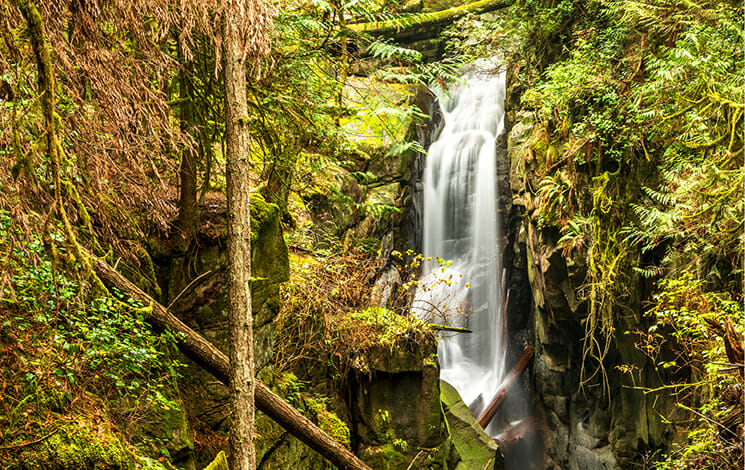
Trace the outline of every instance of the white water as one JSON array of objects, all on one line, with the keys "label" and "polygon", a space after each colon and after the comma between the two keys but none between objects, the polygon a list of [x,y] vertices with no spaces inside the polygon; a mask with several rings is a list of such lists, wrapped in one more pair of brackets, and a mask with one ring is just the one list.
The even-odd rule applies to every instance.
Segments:
[{"label": "white water", "polygon": [[[450,90],[450,96],[441,98],[445,121],[441,134],[430,147],[423,176],[424,192],[424,255],[433,259],[426,263],[423,277],[413,305],[414,312],[431,322],[469,328],[473,333],[442,334],[438,351],[441,368],[441,378],[454,386],[475,414],[492,399],[503,377],[505,344],[500,297],[501,270],[500,221],[497,209],[496,138],[503,130],[505,74],[483,73],[472,71],[463,76],[466,83]],[[435,257],[451,262],[445,269],[435,261]],[[492,435],[498,431],[494,429],[487,429]]]}]

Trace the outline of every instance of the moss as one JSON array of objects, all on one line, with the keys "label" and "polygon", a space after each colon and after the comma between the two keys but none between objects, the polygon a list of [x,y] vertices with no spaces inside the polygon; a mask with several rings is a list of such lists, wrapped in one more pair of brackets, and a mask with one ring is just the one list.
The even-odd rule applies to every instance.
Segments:
[{"label": "moss", "polygon": [[280,374],[274,373],[274,377],[271,380],[271,387],[282,397],[288,400],[297,409],[320,427],[324,431],[339,442],[350,448],[350,431],[347,425],[334,413],[328,410],[324,399],[320,398],[316,398],[301,392],[302,386],[294,374]]},{"label": "moss", "polygon": [[[491,7],[502,5],[508,3],[501,0],[481,0],[458,6],[435,12],[418,14],[406,21],[406,24],[415,26],[424,23],[437,22],[450,20],[454,20],[469,13],[476,14],[485,11]],[[352,30],[358,32],[383,31],[387,30],[396,31],[402,29],[402,24],[401,20],[395,19],[393,20],[355,24],[347,26]]]},{"label": "moss", "polygon": [[166,408],[154,408],[153,412],[154,416],[150,424],[140,430],[141,436],[149,436],[148,442],[155,447],[154,451],[164,454],[176,467],[193,468],[193,460],[194,444],[191,431],[183,407],[179,401]]},{"label": "moss", "polygon": [[328,410],[324,403],[305,396],[306,407],[311,411],[311,416],[313,416],[319,427],[337,441],[350,448],[351,444],[350,437],[350,431],[347,425],[334,413]]},{"label": "moss", "polygon": [[224,452],[220,451],[216,457],[204,470],[229,470],[228,464],[226,456]]},{"label": "moss", "polygon": [[252,193],[251,198],[251,234],[252,256],[252,273],[253,277],[263,283],[276,284],[289,280],[289,264],[288,251],[282,235],[281,220],[281,213],[278,205],[267,203],[260,194]]},{"label": "moss", "polygon": [[[259,412],[256,423],[256,443],[257,468],[264,470],[292,468],[307,468],[322,469],[331,468],[330,464],[314,451],[289,434],[281,427],[263,414]],[[271,367],[266,367],[259,374],[258,378],[337,441],[350,448],[350,431],[346,424],[328,409],[325,399],[313,397],[301,392],[302,385],[293,374],[280,374]]]},{"label": "moss", "polygon": [[159,298],[162,293],[157,281],[157,277],[155,272],[155,268],[151,257],[145,248],[138,244],[135,249],[136,254],[142,270],[144,279],[148,281],[148,286],[152,288],[157,297],[154,298]]},{"label": "moss", "polygon": [[361,458],[372,467],[376,469],[383,470],[406,469],[408,465],[408,460],[404,454],[392,443],[388,443],[380,445],[366,448],[362,453]]},{"label": "moss", "polygon": [[362,458],[375,469],[401,469],[408,468],[409,461],[412,457],[408,455],[411,449],[407,441],[398,437],[393,425],[389,410],[379,409],[375,413],[372,421],[377,445],[366,447],[362,453]]},{"label": "moss", "polygon": [[84,469],[99,470],[124,470],[135,469],[137,459],[133,453],[128,450],[117,436],[113,434],[111,430],[93,423],[81,417],[77,417],[79,421],[61,425],[54,434],[40,443],[32,446],[27,446],[15,461],[11,462],[6,468],[10,470],[80,470]]},{"label": "moss", "polygon": [[488,469],[501,468],[501,454],[493,440],[476,421],[456,390],[450,385],[441,380],[440,385],[441,394],[440,394],[452,445],[453,459],[461,462],[459,468],[469,469],[473,468]]},{"label": "moss", "polygon": [[[348,331],[354,332],[355,329],[367,334],[362,338],[353,335],[349,340],[356,341],[355,348],[361,350],[371,348],[382,347],[391,350],[407,350],[406,345],[418,344],[424,347],[435,339],[427,323],[416,317],[412,316],[405,317],[383,307],[371,307],[361,312],[354,312],[339,319],[335,319],[338,332],[342,333]],[[420,363],[417,369],[422,368]]]},{"label": "moss", "polygon": [[[29,395],[27,398],[36,400],[35,408],[42,410],[47,409],[52,412],[61,412],[70,402],[70,395],[60,389],[43,388],[32,385],[26,388],[37,388],[31,391],[32,395]],[[20,411],[20,407],[16,409]]]}]

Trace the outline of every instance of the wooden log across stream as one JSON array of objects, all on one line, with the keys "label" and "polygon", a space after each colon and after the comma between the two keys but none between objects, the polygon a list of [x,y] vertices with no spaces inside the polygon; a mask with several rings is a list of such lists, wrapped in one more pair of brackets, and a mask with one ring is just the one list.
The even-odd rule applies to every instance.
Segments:
[{"label": "wooden log across stream", "polygon": [[[119,273],[105,261],[91,257],[94,270],[104,284],[150,306],[151,310],[145,320],[158,330],[169,328],[177,334],[179,350],[222,382],[228,385],[230,378],[230,365],[228,357],[208,341],[190,328],[160,304]],[[258,380],[255,387],[255,406],[294,436],[327,459],[341,470],[371,470],[371,468],[357,457],[344,446],[331,437]]]},{"label": "wooden log across stream", "polygon": [[[390,37],[401,40],[416,36],[422,39],[422,31],[439,32],[438,26],[451,23],[469,14],[479,14],[507,7],[513,4],[513,0],[478,0],[467,4],[450,8],[436,12],[420,13],[405,17],[383,21],[352,24],[347,26],[351,31],[368,34],[372,36],[381,36]],[[430,37],[437,35],[430,33]]]},{"label": "wooden log across stream", "polygon": [[528,366],[534,354],[535,350],[534,346],[527,346],[516,364],[502,383],[497,393],[487,407],[477,419],[478,423],[484,428],[489,424],[503,402],[508,391]]}]

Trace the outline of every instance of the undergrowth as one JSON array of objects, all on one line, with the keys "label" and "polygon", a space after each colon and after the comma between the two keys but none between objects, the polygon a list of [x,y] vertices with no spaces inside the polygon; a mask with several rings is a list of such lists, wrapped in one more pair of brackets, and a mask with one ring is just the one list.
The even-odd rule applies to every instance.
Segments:
[{"label": "undergrowth", "polygon": [[375,272],[383,267],[383,262],[360,250],[356,249],[341,255],[322,256],[318,254],[303,256],[291,255],[291,280],[283,286],[282,310],[276,322],[278,343],[276,347],[278,368],[288,372],[295,372],[305,381],[308,372],[326,369],[331,377],[343,380],[351,370],[364,373],[372,373],[378,363],[397,351],[418,351],[429,342],[434,345],[434,336],[426,323],[415,317],[406,317],[388,309],[372,305],[371,297]]},{"label": "undergrowth", "polygon": [[[87,428],[113,442],[134,422],[138,424],[132,432],[139,432],[145,423],[159,421],[159,411],[179,407],[170,392],[180,364],[172,358],[172,336],[153,334],[144,322],[140,306],[109,298],[88,298],[81,294],[78,285],[57,269],[47,255],[39,235],[28,229],[34,225],[32,218],[13,216],[3,209],[0,213],[0,264],[5,267],[0,286],[0,388],[0,459],[4,469],[28,460],[65,432],[79,432],[70,428],[79,423],[81,432]],[[155,448],[146,448],[145,452],[159,456],[161,450],[155,442]],[[134,442],[144,442],[141,436],[130,434],[127,438]],[[107,403],[119,401],[121,409],[113,410]]]}]

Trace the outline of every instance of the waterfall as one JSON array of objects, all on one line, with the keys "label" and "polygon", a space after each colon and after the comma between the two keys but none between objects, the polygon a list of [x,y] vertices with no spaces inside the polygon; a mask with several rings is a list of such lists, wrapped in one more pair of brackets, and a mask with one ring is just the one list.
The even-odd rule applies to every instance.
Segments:
[{"label": "waterfall", "polygon": [[[442,333],[438,348],[442,379],[454,386],[475,415],[491,401],[503,377],[505,348],[504,325],[500,294],[501,276],[501,223],[497,206],[496,138],[504,129],[505,73],[481,73],[475,68],[464,75],[464,83],[451,88],[441,99],[445,124],[437,140],[430,146],[423,176],[424,194],[423,228],[425,269],[411,309],[429,322],[467,328],[473,333]],[[491,426],[486,429],[493,435],[499,430]]]}]

